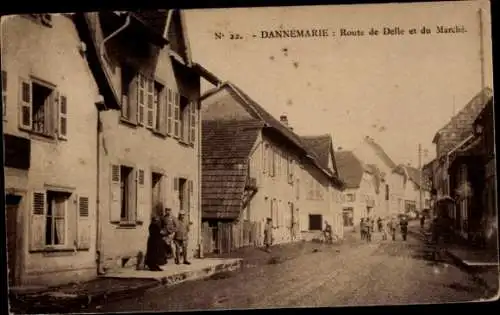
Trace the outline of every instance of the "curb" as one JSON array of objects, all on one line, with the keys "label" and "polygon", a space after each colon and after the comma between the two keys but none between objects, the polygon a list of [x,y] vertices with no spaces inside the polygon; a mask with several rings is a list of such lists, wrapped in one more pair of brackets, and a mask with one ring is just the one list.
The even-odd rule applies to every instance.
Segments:
[{"label": "curb", "polygon": [[481,272],[476,268],[472,267],[468,265],[459,257],[448,250],[445,250],[446,255],[451,258],[456,265],[461,269],[471,276],[472,276],[472,280],[478,285],[484,289],[488,294],[492,294],[492,295],[497,293],[497,289],[490,286],[486,280],[481,277]]},{"label": "curb", "polygon": [[[241,259],[235,262],[217,265],[209,270],[205,269],[196,271],[187,271],[180,274],[153,279],[150,282],[130,287],[123,288],[116,290],[101,292],[97,292],[93,294],[78,293],[73,297],[60,298],[50,295],[51,291],[47,291],[31,294],[10,294],[10,311],[13,313],[26,313],[30,314],[71,312],[71,310],[83,310],[98,304],[121,300],[125,298],[131,297],[150,289],[163,286],[166,287],[176,285],[188,281],[201,280],[222,272],[238,270],[242,266]],[[42,302],[38,306],[36,302]]]}]

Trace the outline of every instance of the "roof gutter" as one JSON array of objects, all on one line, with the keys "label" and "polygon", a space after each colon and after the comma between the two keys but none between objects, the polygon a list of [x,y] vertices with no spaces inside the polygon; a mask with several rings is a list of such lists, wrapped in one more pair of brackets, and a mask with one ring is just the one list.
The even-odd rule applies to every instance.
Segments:
[{"label": "roof gutter", "polygon": [[111,34],[105,38],[103,40],[100,47],[100,57],[103,58],[104,58],[104,53],[105,45],[107,42],[108,41],[117,35],[126,28],[130,25],[131,21],[131,15],[132,14],[128,13],[126,19],[125,24],[123,25]]}]

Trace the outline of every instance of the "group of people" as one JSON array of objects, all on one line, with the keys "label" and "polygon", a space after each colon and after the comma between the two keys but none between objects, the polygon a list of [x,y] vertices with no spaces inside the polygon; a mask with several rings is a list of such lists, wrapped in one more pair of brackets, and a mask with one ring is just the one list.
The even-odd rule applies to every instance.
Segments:
[{"label": "group of people", "polygon": [[[171,208],[157,209],[156,213],[152,218],[149,228],[149,235],[147,243],[147,249],[144,264],[150,271],[163,271],[160,267],[166,264],[169,257],[174,256],[176,264],[180,264],[182,255],[183,264],[190,264],[187,258],[188,236],[191,223],[187,219],[184,211],[180,211],[176,219],[172,214]],[[174,245],[175,247],[175,256],[174,253]]]},{"label": "group of people", "polygon": [[390,234],[393,241],[397,240],[396,239],[396,232],[399,225],[401,232],[403,240],[406,241],[407,237],[408,227],[408,221],[406,216],[401,216],[399,221],[394,217],[386,219],[382,219],[381,217],[378,217],[376,222],[374,218],[368,218],[368,217],[360,219],[360,233],[361,239],[371,243],[372,239],[372,236],[375,231],[375,222],[377,223],[378,232],[382,234],[382,240],[388,240],[388,234]]}]

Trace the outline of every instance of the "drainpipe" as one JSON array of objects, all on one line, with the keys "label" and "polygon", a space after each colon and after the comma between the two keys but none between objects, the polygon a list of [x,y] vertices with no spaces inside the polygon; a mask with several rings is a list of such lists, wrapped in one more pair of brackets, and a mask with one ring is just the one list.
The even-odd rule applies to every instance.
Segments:
[{"label": "drainpipe", "polygon": [[100,47],[100,57],[103,58],[104,56],[105,43],[129,26],[131,21],[131,17],[130,13],[129,13],[126,18],[125,24],[123,25],[111,34],[105,38],[103,40]]},{"label": "drainpipe", "polygon": [[198,125],[197,161],[198,165],[198,185],[197,183],[198,189],[198,222],[199,220],[198,229],[198,246],[199,258],[203,258],[202,230],[202,194],[201,190],[202,184],[202,148],[202,132],[201,109],[201,101],[202,100],[198,99],[198,111],[197,115]]},{"label": "drainpipe", "polygon": [[102,236],[102,227],[100,217],[100,155],[102,126],[101,117],[101,111],[108,109],[105,104],[103,97],[100,94],[99,98],[100,98],[98,102],[96,102],[97,114],[96,153],[96,227],[96,256],[97,274],[100,275],[104,274],[104,270],[102,268],[102,244],[101,240]]}]

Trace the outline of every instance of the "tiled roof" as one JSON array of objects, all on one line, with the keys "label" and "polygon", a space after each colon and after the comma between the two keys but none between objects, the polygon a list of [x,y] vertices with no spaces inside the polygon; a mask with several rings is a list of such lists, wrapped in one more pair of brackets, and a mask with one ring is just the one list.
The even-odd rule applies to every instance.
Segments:
[{"label": "tiled roof", "polygon": [[[402,168],[406,169],[406,173],[408,174],[408,178],[418,186],[419,188],[420,184],[420,175],[421,171],[416,168],[408,165],[398,165],[398,168],[402,169]],[[423,173],[422,176],[422,188],[430,190],[431,186],[431,184],[428,179]]]},{"label": "tiled roof", "polygon": [[[315,153],[317,157],[319,162],[323,168],[328,169],[331,171],[335,172],[335,169],[330,169],[329,163],[330,157],[330,151],[332,147],[332,140],[329,134],[313,136],[301,136],[303,141],[309,149]],[[335,164],[334,167],[335,168]]]},{"label": "tiled roof", "polygon": [[365,142],[369,144],[375,151],[376,155],[380,158],[392,169],[396,167],[397,166],[396,164],[388,155],[378,143],[374,141],[374,139],[370,137],[365,137]]},{"label": "tiled roof", "polygon": [[359,188],[360,184],[364,171],[364,167],[362,162],[356,157],[352,151],[337,151],[335,154],[336,163],[340,179],[345,183],[346,188]]},{"label": "tiled roof", "polygon": [[493,92],[490,87],[486,87],[472,98],[456,115],[451,118],[449,122],[438,131],[434,137],[433,143],[437,143],[439,138],[438,157],[439,158],[447,153],[473,133],[473,123],[479,114],[486,105],[493,97]]},{"label": "tiled roof", "polygon": [[202,215],[204,219],[238,219],[241,209],[241,204],[247,178],[249,156],[260,131],[265,126],[260,120],[247,120],[245,121],[202,121]]},{"label": "tiled roof", "polygon": [[204,99],[211,95],[216,93],[225,87],[230,87],[230,93],[243,100],[242,105],[246,107],[249,111],[253,113],[255,117],[259,119],[266,124],[266,127],[276,130],[307,155],[311,162],[327,176],[333,179],[336,177],[327,169],[323,168],[314,152],[308,148],[301,138],[288,127],[284,125],[274,117],[237,86],[230,82],[226,81],[219,86],[206,92],[201,98]]}]

